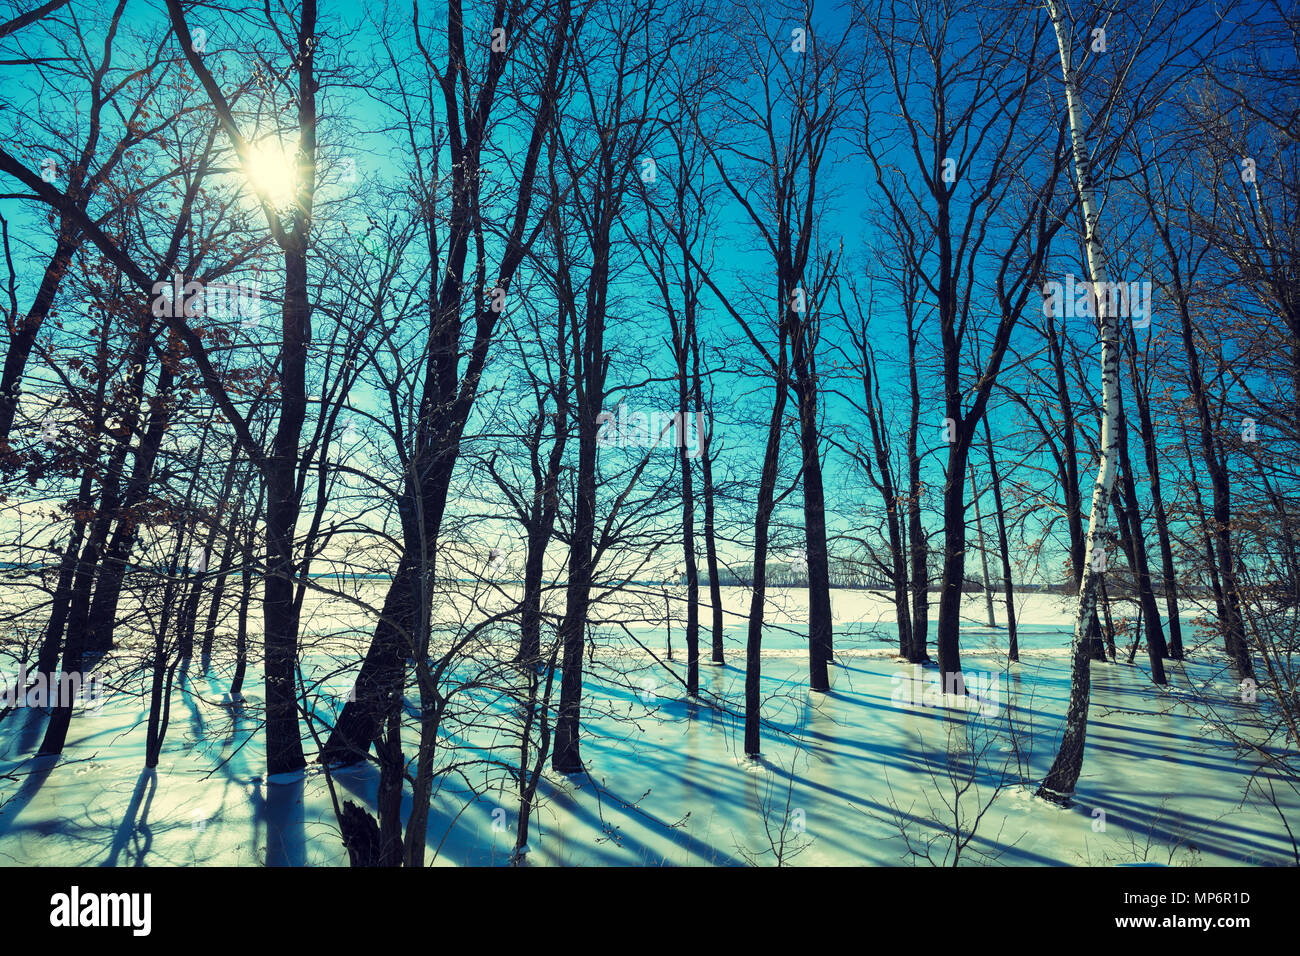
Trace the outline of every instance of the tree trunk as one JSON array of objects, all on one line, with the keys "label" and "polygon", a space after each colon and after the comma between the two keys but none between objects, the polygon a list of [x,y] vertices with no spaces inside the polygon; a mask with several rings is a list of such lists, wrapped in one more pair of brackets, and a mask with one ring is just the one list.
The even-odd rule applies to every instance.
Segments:
[{"label": "tree trunk", "polygon": [[907,526],[910,545],[910,588],[912,599],[911,648],[907,656],[910,663],[927,663],[930,659],[928,653],[928,565],[929,543],[921,518],[921,462],[917,444],[917,436],[921,403],[917,369],[916,340],[909,315],[908,342],[910,409],[910,426],[907,440],[908,482]]},{"label": "tree trunk", "polygon": [[266,527],[267,549],[264,601],[265,706],[267,765],[268,775],[295,774],[306,768],[298,717],[296,682],[299,623],[294,591],[296,577],[295,532],[300,506],[297,477],[300,435],[306,412],[305,366],[310,324],[305,249],[285,252],[286,283],[283,318],[285,360],[281,385],[283,392],[280,415],[266,469],[267,487]]},{"label": "tree trunk", "polygon": [[250,606],[253,594],[254,537],[261,518],[262,510],[262,494],[260,486],[252,517],[248,525],[245,539],[242,545],[242,564],[240,597],[237,616],[236,651],[236,665],[229,692],[232,703],[242,699],[242,689],[247,667],[247,628]]},{"label": "tree trunk", "polygon": [[825,518],[825,502],[817,426],[817,396],[815,379],[807,374],[796,390],[799,399],[800,437],[803,471],[804,508],[809,604],[809,651],[810,689],[817,692],[829,691],[828,663],[833,655],[832,623],[829,590],[829,564]]},{"label": "tree trunk", "polygon": [[1010,661],[1019,661],[1014,598],[1014,592],[1008,535],[999,474],[996,461],[989,422],[986,415],[983,423],[985,431],[987,450],[995,508],[995,515],[1003,573],[1003,579],[1008,627],[1008,656]]},{"label": "tree trunk", "polygon": [[215,638],[216,628],[219,620],[230,570],[234,563],[235,541],[232,532],[228,530],[227,539],[224,546],[212,589],[212,595],[205,621],[201,645],[201,657],[204,673],[208,671]]},{"label": "tree trunk", "polygon": [[1218,571],[1216,551],[1206,517],[1208,512],[1205,506],[1197,475],[1196,462],[1185,432],[1183,432],[1183,445],[1185,456],[1189,466],[1188,481],[1195,505],[1195,513],[1200,516],[1200,527],[1206,562],[1205,567],[1209,574],[1212,593],[1216,604],[1217,620],[1224,620],[1224,594]]},{"label": "tree trunk", "polygon": [[108,651],[112,646],[119,600],[138,532],[138,524],[134,512],[150,491],[158,455],[170,421],[171,390],[174,384],[174,374],[171,362],[163,361],[160,366],[155,395],[151,401],[147,426],[135,455],[130,477],[116,507],[119,515],[104,555],[90,608],[87,629],[87,647],[93,651]]},{"label": "tree trunk", "polygon": [[965,547],[966,539],[964,485],[968,445],[960,439],[950,444],[946,479],[944,489],[944,545],[942,587],[940,595],[937,642],[943,692],[961,695],[965,693],[960,654],[960,615],[965,573]]},{"label": "tree trunk", "polygon": [[758,489],[755,528],[753,577],[746,648],[744,753],[751,758],[757,758],[761,752],[761,704],[760,697],[762,632],[766,586],[766,566],[771,515],[778,467],[782,427],[788,387],[784,333],[782,329],[778,367],[776,373],[774,406],[770,422]]},{"label": "tree trunk", "polygon": [[711,633],[711,662],[716,665],[724,664],[723,630],[724,621],[715,532],[715,492],[712,473],[712,448],[713,434],[712,403],[704,403],[700,363],[698,329],[691,338],[694,395],[697,421],[706,421],[705,433],[699,437],[702,491],[704,502],[704,532],[705,554],[712,616]]},{"label": "tree trunk", "polygon": [[[521,736],[519,772],[520,799],[515,846],[511,856],[511,863],[517,865],[522,861],[527,844],[532,807],[546,760],[550,753],[551,733],[549,713],[558,647],[557,643],[546,667],[546,686],[539,708],[538,689],[540,678],[535,668],[529,671],[529,694]],[[529,745],[531,732],[534,722],[539,719],[541,724],[540,739],[535,760],[529,768]]]},{"label": "tree trunk", "polygon": [[971,483],[972,498],[975,511],[977,530],[977,539],[979,543],[981,563],[982,583],[986,606],[987,622],[990,629],[996,626],[992,594],[989,583],[988,563],[979,497],[975,476],[974,465],[973,461],[968,464]]},{"label": "tree trunk", "polygon": [[415,618],[417,568],[408,555],[403,555],[387,592],[376,630],[355,683],[355,693],[344,706],[321,754],[321,762],[336,765],[349,765],[365,759],[372,743],[378,740],[391,710],[399,705],[404,673],[404,652],[410,651]]},{"label": "tree trunk", "polygon": [[68,542],[65,548],[54,593],[51,602],[51,610],[38,657],[37,672],[51,678],[58,664],[71,600],[73,578],[76,572],[87,521],[83,516],[89,508],[92,484],[91,470],[87,469],[83,474],[77,498],[78,505],[76,509]]},{"label": "tree trunk", "polygon": [[[404,552],[385,600],[383,611],[357,681],[355,697],[346,703],[319,758],[324,762],[352,763],[364,759],[371,743],[378,740],[385,721],[395,721],[403,690],[402,650],[412,647],[412,630],[423,588],[417,588],[419,572],[433,573],[431,556],[436,548],[452,474],[460,449],[460,439],[477,395],[478,380],[487,359],[497,313],[477,306],[475,342],[462,375],[460,347],[467,247],[473,231],[480,185],[473,171],[486,127],[481,116],[451,140],[454,151],[449,241],[442,254],[445,267],[430,280],[429,299],[436,304],[427,342],[425,381],[408,485],[399,502],[403,523]],[[560,16],[549,53],[545,84],[522,169],[515,215],[497,281],[499,288],[506,289],[527,249],[523,240],[544,131],[550,128],[560,63],[569,44],[569,4],[560,0]],[[469,83],[462,55],[439,80],[445,100],[456,103],[458,82]],[[451,17],[447,30],[455,48],[463,36],[461,24]],[[498,77],[508,58],[495,58],[490,68],[492,77]],[[430,259],[439,259],[437,242],[428,236]],[[488,97],[479,102],[485,110],[492,102]]]},{"label": "tree trunk", "polygon": [[563,651],[560,700],[556,723],[552,768],[556,773],[569,774],[581,773],[584,768],[580,753],[579,735],[584,639],[592,577],[592,551],[595,521],[597,427],[601,388],[590,389],[590,382],[589,389],[579,400],[579,442],[577,496],[568,568],[565,614],[561,624],[559,637]]},{"label": "tree trunk", "polygon": [[1149,392],[1137,371],[1137,353],[1134,333],[1130,327],[1128,334],[1130,357],[1130,373],[1147,468],[1148,487],[1151,496],[1160,554],[1169,635],[1168,656],[1177,661],[1184,657],[1177,591],[1177,578],[1162,491],[1158,447],[1151,415]]},{"label": "tree trunk", "polygon": [[21,379],[28,359],[73,255],[81,243],[68,222],[61,220],[56,248],[45,269],[32,306],[23,320],[10,330],[9,344],[0,378],[0,451],[7,447],[21,394]]},{"label": "tree trunk", "polygon": [[[682,472],[682,538],[687,590],[687,617],[685,638],[687,650],[687,695],[693,698],[699,694],[699,583],[695,550],[694,499],[690,458],[683,437],[679,455]],[[680,399],[682,430],[690,416],[685,377],[683,366],[681,380]]]},{"label": "tree trunk", "polygon": [[541,529],[533,528],[528,530],[521,611],[521,642],[517,660],[524,665],[537,664],[540,653],[541,596],[546,542]]},{"label": "tree trunk", "polygon": [[1106,582],[1106,576],[1103,572],[1099,577],[1099,587],[1100,603],[1103,610],[1105,621],[1105,642],[1109,659],[1113,663],[1116,659],[1115,630],[1112,618],[1109,597]]},{"label": "tree trunk", "polygon": [[1128,558],[1136,580],[1142,616],[1146,632],[1151,664],[1153,682],[1159,685],[1167,684],[1162,658],[1168,656],[1159,614],[1151,584],[1146,550],[1142,535],[1141,515],[1138,507],[1136,487],[1132,473],[1128,450],[1127,420],[1121,408],[1119,447],[1121,486],[1120,502],[1117,511],[1121,532],[1129,539]]},{"label": "tree trunk", "polygon": [[151,679],[149,711],[147,721],[145,767],[152,769],[158,765],[170,713],[170,700],[173,677],[179,657],[169,663],[168,632],[173,623],[172,615],[178,584],[178,573],[186,536],[178,532],[175,546],[167,564],[167,572],[164,580],[162,608],[158,625],[155,632],[152,658],[150,662]]},{"label": "tree trunk", "polygon": [[1231,530],[1231,487],[1226,467],[1215,446],[1214,423],[1201,371],[1186,293],[1182,286],[1182,279],[1176,268],[1176,259],[1167,235],[1162,232],[1170,262],[1174,269],[1175,296],[1179,307],[1180,329],[1188,366],[1189,382],[1196,409],[1204,463],[1210,477],[1214,538],[1222,597],[1219,623],[1223,633],[1226,652],[1242,678],[1254,675],[1242,619]]},{"label": "tree trunk", "polygon": [[[1048,316],[1046,329],[1056,381],[1058,401],[1062,409],[1063,479],[1064,503],[1070,538],[1071,567],[1076,590],[1081,589],[1085,564],[1087,560],[1087,549],[1082,520],[1082,493],[1077,458],[1077,443],[1075,433],[1075,414],[1066,379],[1063,346],[1057,336],[1052,316]],[[1094,611],[1093,619],[1088,625],[1084,648],[1092,660],[1106,661],[1100,626]]]},{"label": "tree trunk", "polygon": [[[1072,676],[1065,728],[1056,758],[1037,794],[1054,802],[1069,802],[1082,769],[1089,706],[1090,664],[1087,643],[1089,623],[1095,616],[1099,577],[1104,566],[1103,547],[1116,469],[1119,416],[1119,343],[1116,318],[1103,297],[1095,296],[1102,354],[1103,409],[1099,447],[1100,461],[1092,498],[1086,543],[1088,559],[1083,568],[1072,646]],[[1095,284],[1108,281],[1098,224],[1084,118],[1071,51],[1070,25],[1064,21],[1057,0],[1045,0],[1058,43],[1071,133],[1075,176],[1084,226],[1084,241],[1091,281]]]},{"label": "tree trunk", "polygon": [[867,342],[867,330],[864,324],[860,338],[855,337],[855,344],[862,357],[863,398],[871,434],[874,457],[880,476],[878,484],[885,506],[886,526],[891,556],[895,613],[899,637],[899,657],[910,660],[913,655],[910,611],[908,604],[907,558],[901,517],[899,513],[899,496],[894,477],[889,445],[882,422],[883,404],[881,400],[873,350]]}]

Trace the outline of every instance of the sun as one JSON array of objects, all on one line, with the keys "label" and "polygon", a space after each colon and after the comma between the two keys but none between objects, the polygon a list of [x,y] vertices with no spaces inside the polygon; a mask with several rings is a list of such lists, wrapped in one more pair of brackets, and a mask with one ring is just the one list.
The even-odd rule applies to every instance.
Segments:
[{"label": "sun", "polygon": [[296,164],[293,151],[286,149],[278,140],[267,138],[251,144],[247,157],[246,172],[251,184],[258,193],[278,209],[292,204],[296,200],[297,177]]}]

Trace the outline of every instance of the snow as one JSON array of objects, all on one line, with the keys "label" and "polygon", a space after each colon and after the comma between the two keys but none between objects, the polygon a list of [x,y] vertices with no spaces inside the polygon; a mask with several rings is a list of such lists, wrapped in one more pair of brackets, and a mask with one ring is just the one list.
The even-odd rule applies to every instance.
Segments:
[{"label": "snow", "polygon": [[[777,592],[763,644],[763,757],[755,763],[741,754],[746,594],[728,588],[727,664],[700,667],[701,699],[690,701],[679,683],[636,642],[662,656],[667,629],[622,604],[596,616],[625,623],[636,640],[607,624],[600,628],[594,664],[585,665],[582,746],[587,775],[544,775],[522,865],[774,864],[818,865],[952,862],[954,842],[945,827],[956,819],[965,841],[972,818],[983,813],[959,860],[964,863],[1217,865],[1295,862],[1278,811],[1243,791],[1259,762],[1233,748],[1200,700],[1208,694],[1219,717],[1245,709],[1213,646],[1198,647],[1189,663],[1168,662],[1170,687],[1153,687],[1140,654],[1134,664],[1095,664],[1086,758],[1074,806],[1062,810],[1032,796],[1053,757],[1069,689],[1070,602],[1037,593],[1021,599],[1021,664],[1006,663],[1004,630],[984,627],[982,595],[966,596],[962,668],[983,681],[978,702],[932,692],[898,698],[915,678],[912,667],[896,659],[891,607],[882,594],[835,592],[836,657],[829,694],[807,691],[806,639],[799,634],[802,594]],[[45,717],[37,710],[17,710],[0,725],[0,863],[19,865],[347,865],[324,770],[316,763],[291,779],[266,778],[260,723],[260,667],[250,663],[245,702],[231,704],[221,659],[210,674],[177,687],[160,767],[144,770],[145,705],[138,677],[131,693],[109,693],[99,714],[74,717],[64,757],[36,759]],[[430,818],[427,860],[436,865],[508,865],[514,846],[518,793],[501,770],[481,761],[466,772],[478,796],[457,775],[439,777]],[[341,703],[357,665],[370,631],[344,601],[312,598],[304,613],[304,675],[325,676]],[[496,749],[497,759],[514,759],[517,749],[491,721],[482,729],[450,728],[439,759]],[[378,772],[369,764],[331,772],[338,799],[374,806]],[[673,672],[685,675],[683,629],[672,621]],[[447,619],[471,616],[466,604],[451,601]],[[1300,812],[1293,798],[1283,809],[1293,826]],[[402,741],[409,758],[417,740],[413,730]]]},{"label": "snow", "polygon": [[296,771],[284,772],[268,775],[266,779],[269,785],[291,785],[303,782],[305,779],[305,771]]}]

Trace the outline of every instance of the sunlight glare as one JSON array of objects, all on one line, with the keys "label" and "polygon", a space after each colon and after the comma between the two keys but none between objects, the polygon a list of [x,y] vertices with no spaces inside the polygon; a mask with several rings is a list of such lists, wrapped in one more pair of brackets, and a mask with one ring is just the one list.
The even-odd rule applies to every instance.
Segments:
[{"label": "sunlight glare", "polygon": [[265,139],[251,144],[246,168],[249,180],[257,192],[278,209],[290,205],[295,201],[297,179],[294,153],[274,139]]}]

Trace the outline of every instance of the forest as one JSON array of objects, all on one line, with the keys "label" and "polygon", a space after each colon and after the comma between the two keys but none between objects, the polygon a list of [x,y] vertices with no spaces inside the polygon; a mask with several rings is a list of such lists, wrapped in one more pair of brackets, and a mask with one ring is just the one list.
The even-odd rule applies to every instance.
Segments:
[{"label": "forest", "polygon": [[1295,0],[435,0],[229,4],[192,0],[0,0],[0,864],[7,866],[1300,866],[1300,7]]}]

